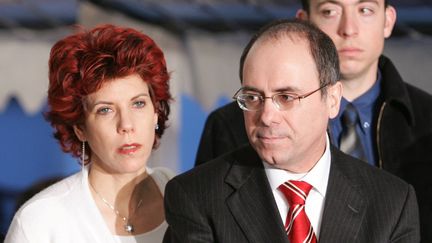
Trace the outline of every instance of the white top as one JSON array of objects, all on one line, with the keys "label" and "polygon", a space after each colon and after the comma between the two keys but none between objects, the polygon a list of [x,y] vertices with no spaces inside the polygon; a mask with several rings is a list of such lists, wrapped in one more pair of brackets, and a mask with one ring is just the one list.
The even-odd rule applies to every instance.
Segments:
[{"label": "white top", "polygon": [[[109,229],[94,201],[89,188],[88,179],[88,169],[86,166],[82,171],[70,176],[47,188],[33,197],[22,206],[15,215],[5,239],[5,243],[74,243],[78,242],[83,243],[87,242],[96,243],[118,243],[131,242],[135,243],[144,242],[149,243],[162,241],[167,225],[165,221],[162,224],[151,231],[140,235],[124,236],[120,237],[112,234]],[[148,173],[150,174],[158,186],[163,196],[166,183],[175,175],[168,169],[159,167],[153,169],[147,168]]]},{"label": "white top", "polygon": [[331,157],[329,146],[329,140],[327,136],[326,143],[326,148],[323,155],[312,169],[307,173],[297,174],[289,172],[285,170],[275,168],[263,161],[269,183],[271,188],[281,217],[284,224],[288,213],[289,205],[283,193],[277,189],[280,185],[288,180],[297,180],[304,181],[313,186],[305,202],[305,210],[316,235],[318,240],[319,235],[322,215],[329,175],[330,171]]}]

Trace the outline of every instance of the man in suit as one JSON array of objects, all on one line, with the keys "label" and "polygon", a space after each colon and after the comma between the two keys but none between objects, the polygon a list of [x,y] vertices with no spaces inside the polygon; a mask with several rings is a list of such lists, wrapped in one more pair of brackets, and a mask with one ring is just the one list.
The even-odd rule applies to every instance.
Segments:
[{"label": "man in suit", "polygon": [[[426,134],[432,134],[432,99],[431,95],[409,84],[405,83],[390,59],[382,55],[384,40],[390,36],[396,19],[396,10],[385,0],[364,1],[352,0],[302,0],[302,8],[297,13],[298,18],[312,22],[331,37],[338,50],[341,72],[341,81],[343,88],[343,96],[339,113],[335,118],[330,121],[329,129],[331,143],[340,149],[342,134],[344,129],[343,118],[344,111],[351,103],[360,116],[355,125],[360,142],[365,154],[363,158],[369,163],[396,175],[414,185],[419,200],[422,238],[422,242],[432,242],[432,193],[422,193],[423,188],[432,187],[432,178],[426,173],[415,173],[420,170],[410,170],[410,166],[416,166],[416,161],[424,161],[429,159],[423,155],[432,150],[432,138]],[[243,121],[243,113],[236,103],[233,102],[212,112],[207,119],[202,135],[196,158],[195,165],[199,165],[248,142]],[[412,151],[411,147],[420,147]],[[407,174],[407,169],[414,173]]]},{"label": "man in suit", "polygon": [[[390,174],[342,153],[330,145],[327,130],[328,121],[338,114],[342,89],[339,79],[339,66],[336,48],[330,38],[317,28],[305,22],[283,20],[266,25],[250,41],[244,51],[240,62],[242,86],[235,96],[244,114],[246,131],[250,143],[236,150],[176,177],[168,183],[165,193],[166,219],[169,225],[163,242],[287,242],[296,243],[308,238],[308,242],[405,242],[419,242],[419,221],[415,192],[409,184]],[[284,191],[293,184],[298,194],[303,196],[303,202],[296,202]]]}]

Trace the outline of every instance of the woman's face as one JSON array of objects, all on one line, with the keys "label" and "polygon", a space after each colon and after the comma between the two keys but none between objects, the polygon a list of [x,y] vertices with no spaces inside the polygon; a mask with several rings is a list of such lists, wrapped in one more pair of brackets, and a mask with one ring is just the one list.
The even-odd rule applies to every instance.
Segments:
[{"label": "woman's face", "polygon": [[152,150],[155,137],[155,127],[157,123],[157,115],[151,100],[149,90],[147,83],[143,81],[139,75],[132,75],[125,77],[112,80],[105,83],[98,91],[87,96],[85,103],[85,121],[84,126],[80,127],[75,126],[74,129],[80,140],[88,142],[92,152],[91,161],[94,165],[111,174],[140,173],[144,172],[146,164]]}]

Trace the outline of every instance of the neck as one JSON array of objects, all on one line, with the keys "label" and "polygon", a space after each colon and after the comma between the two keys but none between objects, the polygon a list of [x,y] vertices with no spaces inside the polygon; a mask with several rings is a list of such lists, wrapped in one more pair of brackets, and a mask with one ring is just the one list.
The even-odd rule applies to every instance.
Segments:
[{"label": "neck", "polygon": [[135,174],[110,174],[106,172],[99,167],[94,164],[92,164],[90,168],[88,178],[89,182],[94,189],[95,190],[108,201],[118,208],[119,212],[128,212],[128,205],[133,205],[134,203],[132,199],[132,196],[137,193],[136,189],[138,184],[148,177],[148,175],[144,168],[142,172]]},{"label": "neck", "polygon": [[351,75],[341,74],[341,81],[343,88],[343,97],[351,102],[368,91],[375,83],[377,79],[378,66],[376,64],[373,68],[369,68],[367,72],[362,73],[358,75]]},{"label": "neck", "polygon": [[315,144],[308,149],[307,155],[300,158],[295,158],[292,160],[297,162],[295,163],[288,163],[282,164],[274,163],[277,168],[285,170],[291,173],[298,174],[307,173],[314,168],[325,152],[327,144],[327,133],[324,133],[321,137],[317,139]]},{"label": "neck", "polygon": [[112,233],[120,235],[140,234],[150,231],[162,223],[164,219],[163,200],[162,194],[154,180],[149,176],[144,168],[140,173],[126,174],[111,174],[92,164],[89,173],[90,190],[94,200]]}]

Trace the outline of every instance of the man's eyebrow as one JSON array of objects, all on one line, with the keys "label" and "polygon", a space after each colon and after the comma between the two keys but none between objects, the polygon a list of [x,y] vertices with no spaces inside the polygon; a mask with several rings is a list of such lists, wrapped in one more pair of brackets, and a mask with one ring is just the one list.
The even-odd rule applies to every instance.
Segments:
[{"label": "man's eyebrow", "polygon": [[[301,91],[300,89],[295,87],[289,86],[288,87],[284,87],[278,88],[274,90],[271,91],[275,93],[292,92],[297,92]],[[264,93],[265,92],[254,87],[249,86],[245,86],[241,89],[244,91],[247,91],[260,93]]]},{"label": "man's eyebrow", "polygon": [[290,92],[297,92],[302,91],[298,88],[294,87],[290,86],[291,87],[285,87],[279,88],[275,90],[273,91],[277,93]]},{"label": "man's eyebrow", "polygon": [[379,1],[375,0],[360,0],[356,3],[366,3],[364,2],[375,3],[377,5],[379,5]]},{"label": "man's eyebrow", "polygon": [[343,4],[339,1],[333,0],[324,0],[326,1],[322,1],[317,4],[317,7],[321,7],[323,5],[328,3],[337,5],[341,6]]},{"label": "man's eyebrow", "polygon": [[248,86],[244,86],[243,88],[242,86],[242,91],[250,91],[259,93],[263,93],[264,92],[254,87]]},{"label": "man's eyebrow", "polygon": [[[319,7],[324,4],[331,3],[329,4],[334,4],[340,6],[344,5],[343,4],[343,1],[337,0],[325,0],[320,2],[316,5]],[[379,5],[379,2],[376,0],[359,0],[354,4],[366,3],[364,2],[376,3],[374,4]]]}]

